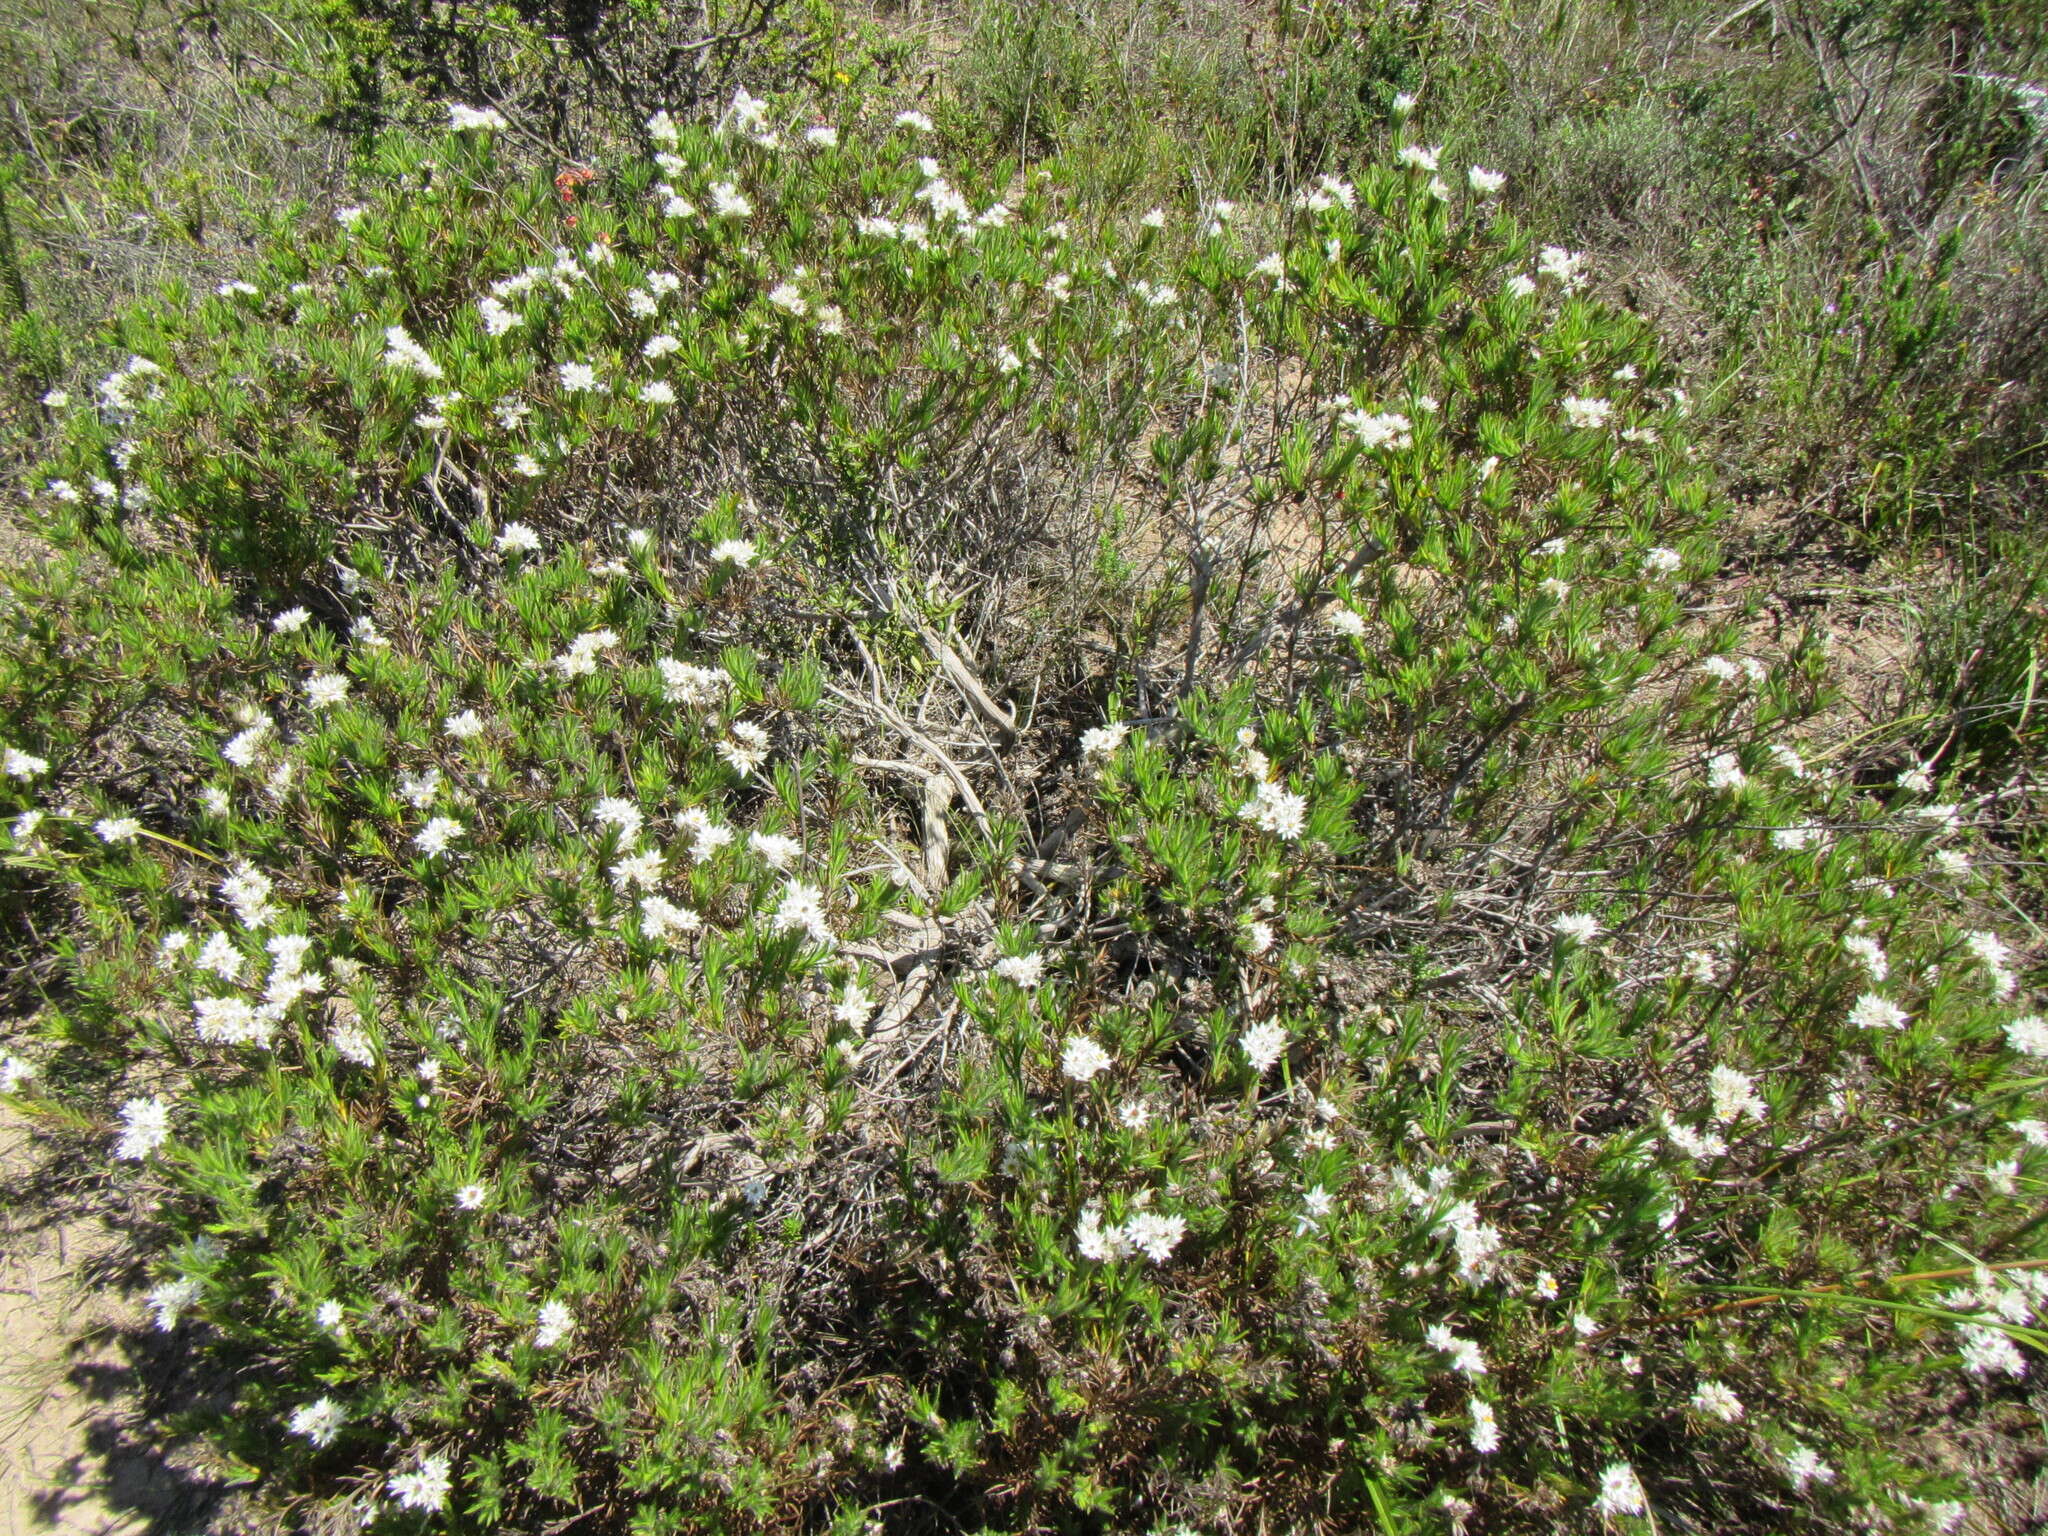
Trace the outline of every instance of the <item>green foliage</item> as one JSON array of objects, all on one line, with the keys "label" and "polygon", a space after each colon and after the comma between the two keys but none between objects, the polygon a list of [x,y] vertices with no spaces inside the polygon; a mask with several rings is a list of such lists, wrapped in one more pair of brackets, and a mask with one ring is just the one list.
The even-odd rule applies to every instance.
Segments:
[{"label": "green foliage", "polygon": [[[294,1518],[531,1531],[1214,1528],[1558,1530],[1615,1521],[1729,1531],[1941,1527],[1961,1480],[1910,1440],[1962,1393],[1994,1397],[2038,1345],[2044,1027],[2021,1000],[2033,964],[1994,929],[2003,876],[1986,801],[1935,802],[1936,772],[1845,740],[1819,634],[1760,651],[1744,605],[1707,602],[1720,508],[1688,439],[1690,397],[1646,322],[1589,294],[1583,256],[1538,242],[1393,99],[1413,37],[1346,54],[1325,12],[1287,18],[1289,45],[1343,73],[1289,122],[1391,123],[1392,151],[1338,172],[1257,150],[1286,195],[1234,208],[1205,188],[1158,211],[1089,202],[1015,120],[1019,164],[942,165],[926,125],[847,92],[726,103],[568,176],[509,164],[489,124],[375,142],[361,206],[283,222],[241,279],[131,308],[29,489],[46,553],[12,574],[0,683],[7,909],[62,937],[14,973],[39,1035],[4,1067],[10,1092],[160,1207],[152,1317],[234,1382],[202,1428]],[[1050,14],[981,36],[1061,135],[1094,89]],[[1955,641],[1996,659],[1954,686],[2008,698],[2039,601],[2034,572],[1958,611]],[[1938,287],[1897,269],[1882,292],[1894,376],[1908,377],[1948,333]]]}]

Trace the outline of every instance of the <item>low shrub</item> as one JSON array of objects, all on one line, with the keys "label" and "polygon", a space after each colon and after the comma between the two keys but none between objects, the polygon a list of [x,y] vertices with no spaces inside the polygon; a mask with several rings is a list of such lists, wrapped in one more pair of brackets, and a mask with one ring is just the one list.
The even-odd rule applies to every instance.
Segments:
[{"label": "low shrub", "polygon": [[1483,168],[1452,168],[1403,118],[1396,152],[1260,211],[1209,205],[1131,218],[1068,204],[1055,182],[955,187],[918,113],[827,122],[741,94],[714,121],[649,123],[653,154],[526,181],[494,161],[491,115],[457,108],[447,137],[388,144],[378,200],[284,232],[248,280],[137,310],[35,489],[52,556],[15,574],[4,672],[7,901],[62,928],[29,972],[38,1038],[3,1069],[17,1101],[155,1223],[153,1320],[233,1385],[206,1433],[288,1524],[588,1530],[1418,1528],[1951,1529],[1967,1489],[1901,1435],[2023,1376],[2037,1332],[2043,1026],[1993,912],[2002,853],[1921,763],[1873,760],[1826,734],[1830,665],[1817,636],[1759,655],[1738,611],[1705,612],[1716,505],[1685,443],[1686,395],[1641,323],[1584,295],[1584,258],[1527,239]]}]

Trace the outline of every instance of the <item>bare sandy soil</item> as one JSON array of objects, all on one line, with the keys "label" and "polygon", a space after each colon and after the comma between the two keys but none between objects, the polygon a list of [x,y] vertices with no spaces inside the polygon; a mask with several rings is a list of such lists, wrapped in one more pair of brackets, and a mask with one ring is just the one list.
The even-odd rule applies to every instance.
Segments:
[{"label": "bare sandy soil", "polygon": [[[205,1506],[190,1484],[133,1433],[132,1408],[136,1371],[121,1343],[141,1309],[93,1281],[95,1266],[113,1247],[109,1234],[92,1218],[49,1216],[18,1207],[9,1211],[0,1239],[0,1511],[5,1511],[0,1536],[136,1536],[184,1531]],[[22,1118],[0,1106],[0,1179],[10,1185],[33,1176],[38,1165]]]}]

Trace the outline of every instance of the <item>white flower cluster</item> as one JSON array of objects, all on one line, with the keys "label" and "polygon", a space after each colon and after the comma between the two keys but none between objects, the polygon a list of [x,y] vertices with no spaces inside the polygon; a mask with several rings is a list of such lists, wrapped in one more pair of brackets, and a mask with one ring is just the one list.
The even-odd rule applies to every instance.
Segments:
[{"label": "white flower cluster", "polygon": [[1140,1207],[1121,1225],[1104,1227],[1099,1206],[1092,1203],[1084,1206],[1075,1229],[1076,1250],[1083,1258],[1096,1262],[1107,1262],[1141,1253],[1154,1264],[1164,1264],[1187,1233],[1185,1218]]}]

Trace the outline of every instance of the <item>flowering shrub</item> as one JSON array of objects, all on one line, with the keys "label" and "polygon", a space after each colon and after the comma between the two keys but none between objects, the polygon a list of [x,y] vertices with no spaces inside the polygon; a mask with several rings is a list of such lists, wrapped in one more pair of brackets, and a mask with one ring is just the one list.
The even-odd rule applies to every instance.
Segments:
[{"label": "flowering shrub", "polygon": [[16,579],[6,688],[9,902],[61,915],[66,941],[38,962],[39,1040],[6,1061],[6,1088],[161,1217],[151,1318],[234,1375],[211,1436],[296,1511],[469,1529],[1221,1528],[1239,1523],[1544,1531],[1661,1519],[1714,1529],[1952,1526],[1967,1489],[1895,1433],[2024,1375],[2036,1343],[2042,1025],[1995,911],[1999,853],[1920,765],[1866,759],[1831,726],[1828,658],[1815,635],[1771,655],[1696,595],[1714,569],[1712,498],[1683,445],[1684,394],[1636,321],[1583,295],[1583,261],[1493,212],[1501,178],[1403,134],[1391,155],[1267,208],[1076,209],[1041,175],[998,194],[938,160],[928,118],[816,122],[742,93],[712,122],[651,121],[652,155],[526,179],[493,158],[494,113],[457,107],[444,140],[387,146],[383,198],[282,236],[252,281],[140,311],[34,492],[52,549]]}]

